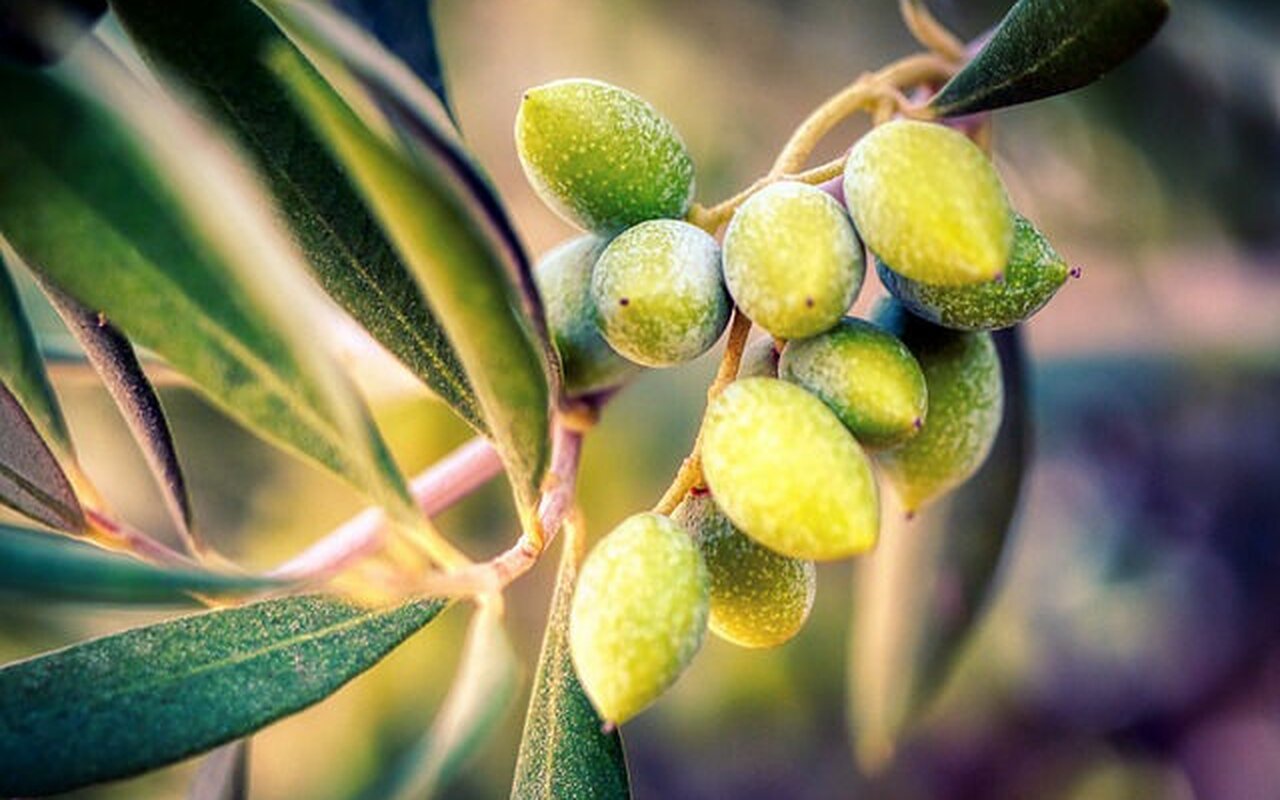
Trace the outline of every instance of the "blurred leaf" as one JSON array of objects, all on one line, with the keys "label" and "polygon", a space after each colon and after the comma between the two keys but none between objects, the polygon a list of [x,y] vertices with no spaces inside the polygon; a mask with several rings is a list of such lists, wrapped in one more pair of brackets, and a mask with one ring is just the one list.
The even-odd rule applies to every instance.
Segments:
[{"label": "blurred leaf", "polygon": [[595,711],[580,684],[571,661],[568,638],[570,608],[579,565],[580,533],[573,524],[566,524],[564,544],[551,607],[518,757],[511,797],[517,800],[538,800],[551,797],[593,798],[627,798],[631,797],[626,760],[619,731],[602,732],[603,721]]},{"label": "blurred leaf", "polygon": [[79,36],[88,31],[106,10],[106,0],[4,0],[0,5],[0,58],[30,65],[46,65],[56,61]]},{"label": "blurred leaf", "polygon": [[74,448],[59,404],[48,379],[41,352],[4,260],[0,256],[0,383],[9,389],[39,430],[50,447],[64,463],[75,461]]},{"label": "blurred leaf", "polygon": [[187,796],[187,800],[248,800],[248,773],[249,739],[241,739],[213,751],[205,757],[198,769]]},{"label": "blurred leaf", "polygon": [[437,796],[450,782],[461,768],[489,738],[507,714],[519,683],[520,667],[500,616],[483,605],[473,617],[455,682],[429,732],[409,759],[410,766],[387,796],[396,800],[420,800]]},{"label": "blurred leaf", "polygon": [[161,355],[237,418],[261,434],[312,458],[393,508],[403,520],[417,512],[363,402],[329,355],[323,325],[327,313],[288,239],[275,225],[271,206],[226,146],[167,96],[146,89],[92,41],[76,49],[63,76],[0,66],[0,94],[6,98],[6,113],[0,116],[0,229],[25,261],[88,308],[102,312],[134,340]]},{"label": "blurred leaf", "polygon": [[326,596],[284,598],[181,618],[98,639],[13,664],[0,671],[0,794],[26,796],[60,792],[102,781],[122,778],[180,760],[247,734],[323,699],[384,657],[403,640],[432,620],[446,604],[436,600],[417,601],[389,610],[367,610]]},{"label": "blurred leaf", "polygon": [[21,405],[4,384],[0,382],[0,502],[39,522],[54,528],[74,533],[86,530],[86,522],[78,499],[64,472]]},{"label": "blurred leaf", "polygon": [[533,505],[549,453],[549,377],[528,316],[520,311],[519,289],[510,283],[504,255],[485,234],[473,200],[460,190],[458,165],[440,156],[434,163],[414,158],[370,130],[320,82],[293,50],[278,50],[272,62],[343,161],[347,163],[365,195],[417,277],[462,360],[521,504],[529,509]]},{"label": "blurred leaf", "polygon": [[1169,0],[1018,0],[981,51],[943,87],[929,105],[941,116],[956,116],[1019,104],[1066,92],[1091,83],[1133,55],[1152,38],[1169,15]]},{"label": "blurred leaf", "polygon": [[[200,101],[234,135],[242,149],[254,159],[323,287],[367,330],[475,428],[483,429],[475,396],[444,333],[420,294],[416,284],[335,160],[263,60],[274,47],[293,48],[268,17],[249,0],[223,0],[214,4],[200,0],[114,0],[111,6],[145,57],[165,73],[182,79]],[[425,10],[425,2],[395,3],[399,8]]]},{"label": "blurred leaf", "polygon": [[155,391],[144,372],[131,345],[123,335],[103,317],[85,307],[46,281],[40,281],[46,295],[81,347],[125,419],[131,432],[143,451],[146,461],[160,488],[171,517],[183,535],[193,544],[197,542],[193,534],[191,502],[166,416]]},{"label": "blurred leaf", "polygon": [[438,48],[433,15],[434,0],[337,0],[336,6],[363,28],[373,34],[387,50],[401,60],[435,93],[452,118],[456,119],[448,93]]},{"label": "blurred leaf", "polygon": [[192,603],[191,593],[210,595],[228,595],[252,593],[280,586],[279,582],[260,577],[220,573],[197,568],[158,567],[59,536],[0,525],[0,590],[35,597],[81,602],[130,604],[166,604],[187,605]]},{"label": "blurred leaf", "polygon": [[859,562],[855,588],[853,628],[850,640],[849,709],[857,754],[864,768],[874,772],[892,753],[901,737],[936,698],[991,596],[1000,563],[1007,550],[1027,462],[1030,439],[1025,356],[1018,327],[992,333],[1000,356],[1006,408],[992,452],[980,471],[951,495],[913,520],[887,531],[875,553]]}]

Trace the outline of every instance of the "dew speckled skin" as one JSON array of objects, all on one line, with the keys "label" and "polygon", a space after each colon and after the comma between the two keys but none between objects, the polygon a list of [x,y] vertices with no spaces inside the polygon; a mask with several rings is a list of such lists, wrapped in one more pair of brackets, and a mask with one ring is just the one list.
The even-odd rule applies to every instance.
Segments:
[{"label": "dew speckled skin", "polygon": [[796,558],[832,560],[864,553],[876,544],[879,527],[879,498],[868,458],[838,417],[820,400],[798,386],[776,379],[759,377],[734,381],[710,403],[702,432],[702,464],[704,476],[720,508],[740,530],[771,550]]},{"label": "dew speckled skin", "polygon": [[633,362],[650,367],[672,366],[695,358],[712,347],[725,329],[731,313],[731,304],[722,282],[719,246],[708,233],[687,223],[674,220],[652,220],[628,229],[611,242],[598,260],[592,274],[591,299],[595,307],[597,325],[611,348]]},{"label": "dew speckled skin", "polygon": [[545,307],[547,322],[562,363],[566,390],[572,395],[579,395],[618,386],[637,371],[635,365],[620,356],[609,347],[600,333],[595,321],[595,312],[590,296],[590,283],[593,266],[608,243],[606,239],[588,234],[565,242],[546,254],[535,271],[534,277]]},{"label": "dew speckled skin", "polygon": [[694,537],[707,565],[710,584],[710,631],[728,641],[747,648],[766,648],[781,645],[796,635],[804,625],[812,608],[816,587],[816,569],[813,561],[788,557],[764,547],[740,532],[716,506],[709,494],[687,496],[673,513],[673,519]]},{"label": "dew speckled skin", "polygon": [[675,681],[694,656],[704,639],[708,619],[709,585],[707,570],[698,548],[686,532],[668,517],[644,512],[628,518],[598,543],[583,563],[571,611],[569,638],[572,659],[585,691],[604,720],[620,725],[645,708]]},{"label": "dew speckled skin", "polygon": [[999,360],[990,333],[947,330],[912,315],[897,301],[887,300],[877,308],[876,321],[900,337],[922,366],[928,388],[929,404],[928,417],[920,433],[900,447],[877,453],[876,459],[882,475],[891,484],[908,513],[913,513],[931,500],[960,485],[977,471],[991,451],[1003,412],[1003,392]]},{"label": "dew speckled skin", "polygon": [[983,152],[963,134],[940,124],[898,119],[878,127],[859,140],[848,158],[843,183],[846,204],[861,236],[875,254],[908,278],[936,285],[961,285],[991,281],[1006,267],[1013,239],[1013,213],[998,173]]},{"label": "dew speckled skin", "polygon": [[915,314],[943,326],[960,330],[995,330],[1009,327],[1024,321],[1041,309],[1065,282],[1069,271],[1068,266],[1034,225],[1021,216],[1016,216],[1013,249],[1001,280],[965,286],[936,286],[909,279],[899,274],[883,262],[877,264],[878,273],[884,286]]},{"label": "dew speckled skin", "polygon": [[864,446],[880,449],[900,444],[916,434],[927,418],[928,398],[925,377],[917,360],[898,338],[868,322],[846,317],[831,330],[812,338],[790,342],[784,350],[779,365],[779,376],[813,393],[826,403]]},{"label": "dew speckled skin", "polygon": [[565,79],[527,90],[517,115],[515,133],[518,154],[529,181],[545,202],[570,222],[592,232],[611,235],[648,219],[685,217],[695,192],[693,163],[675,128],[647,102],[629,91],[595,80]]},{"label": "dew speckled skin", "polygon": [[786,339],[812,336],[830,327],[842,317],[854,301],[865,275],[864,251],[844,208],[826,193],[808,184],[786,181],[770,185],[749,198],[734,215],[724,237],[724,280],[736,304],[751,320],[776,337]]},{"label": "dew speckled skin", "polygon": [[737,378],[741,379],[751,377],[778,377],[780,354],[773,339],[769,335],[757,339],[748,345],[744,351],[739,366]]}]

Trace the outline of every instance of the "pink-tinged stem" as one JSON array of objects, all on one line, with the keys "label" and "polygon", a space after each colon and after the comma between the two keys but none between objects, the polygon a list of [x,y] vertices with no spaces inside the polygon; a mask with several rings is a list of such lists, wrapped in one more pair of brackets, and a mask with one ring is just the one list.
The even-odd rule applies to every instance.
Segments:
[{"label": "pink-tinged stem", "polygon": [[[372,507],[364,510],[296,556],[272,570],[269,576],[288,580],[321,579],[334,575],[353,563],[375,552],[383,545],[387,521],[382,509]],[[415,500],[427,516],[434,516],[462,499],[502,471],[502,462],[487,438],[478,437],[459,447],[444,458],[410,481],[410,490]]]},{"label": "pink-tinged stem", "polygon": [[103,545],[109,543],[152,563],[182,566],[193,566],[195,562],[185,555],[140,531],[93,508],[85,508],[84,512],[92,530],[98,534]]}]

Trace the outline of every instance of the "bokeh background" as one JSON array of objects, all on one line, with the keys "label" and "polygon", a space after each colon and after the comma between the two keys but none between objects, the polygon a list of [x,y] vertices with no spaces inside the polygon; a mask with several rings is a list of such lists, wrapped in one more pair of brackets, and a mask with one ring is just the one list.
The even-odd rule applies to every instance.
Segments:
[{"label": "bokeh background", "polygon": [[[1149,50],[1084,92],[998,114],[996,142],[1000,167],[1018,206],[1082,272],[1027,328],[1035,435],[1027,488],[992,605],[937,702],[874,777],[858,769],[846,711],[855,567],[823,566],[814,616],[802,636],[779,650],[751,653],[712,639],[674,690],[624,730],[638,798],[1190,798],[1248,800],[1280,797],[1280,239],[1280,8],[1268,0],[1176,0],[1172,19]],[[542,253],[572,232],[537,201],[520,174],[510,133],[521,90],[566,75],[598,77],[639,91],[677,123],[698,163],[699,200],[714,203],[764,172],[793,126],[816,104],[859,74],[916,49],[887,0],[438,0],[441,43],[464,133],[494,177],[532,251]],[[427,726],[452,678],[467,615],[455,609],[328,701],[253,738],[252,797],[333,800],[376,796],[377,780]],[[203,528],[247,565],[269,566],[357,511],[360,500],[328,477],[254,440],[186,389],[164,389]],[[609,406],[587,450],[582,490],[592,536],[656,499],[692,440],[715,356],[688,367],[646,374]],[[105,393],[74,368],[54,375],[88,468],[129,520],[162,533],[168,524],[140,457]],[[420,469],[466,438],[465,429],[376,353],[355,364],[407,471]],[[0,606],[0,657],[9,660],[167,615],[4,601]],[[496,482],[444,516],[441,525],[477,557],[496,552],[516,534],[506,492]],[[507,794],[526,698],[520,696],[503,727],[447,796],[489,799]],[[553,568],[545,563],[511,591],[511,625],[531,679]],[[182,797],[193,763],[73,796],[88,798]],[[1000,0],[933,0],[937,15],[968,38],[993,25],[1005,8]],[[817,157],[833,155],[860,131],[852,122]],[[61,341],[52,314],[43,314],[48,341]]]}]

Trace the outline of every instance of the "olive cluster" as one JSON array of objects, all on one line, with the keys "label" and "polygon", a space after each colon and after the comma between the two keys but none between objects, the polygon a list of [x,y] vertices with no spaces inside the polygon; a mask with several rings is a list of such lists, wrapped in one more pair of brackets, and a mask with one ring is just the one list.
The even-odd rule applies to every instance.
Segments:
[{"label": "olive cluster", "polygon": [[[989,453],[1003,412],[1000,367],[989,331],[1019,323],[1044,305],[1067,278],[1066,266],[1031,223],[1013,212],[1000,178],[985,153],[964,135],[940,124],[897,119],[877,127],[857,142],[846,159],[842,202],[821,189],[792,179],[771,182],[737,206],[719,244],[710,233],[686,221],[695,188],[692,160],[672,124],[631,92],[596,81],[566,79],[527,91],[518,114],[515,139],[525,172],[541,198],[585,233],[548,253],[536,273],[569,392],[584,395],[618,386],[640,368],[673,366],[704,354],[720,338],[735,308],[768,334],[746,349],[736,379],[713,397],[703,422],[700,453],[703,481],[669,514],[633,515],[599,542],[583,565],[569,626],[572,655],[583,685],[604,720],[621,724],[648,705],[677,678],[701,645],[706,630],[745,647],[771,647],[787,641],[803,627],[815,597],[815,562],[856,556],[876,546],[881,516],[877,471],[909,514],[971,477]],[[874,322],[847,316],[864,282],[868,250],[891,297],[878,308]]]}]

